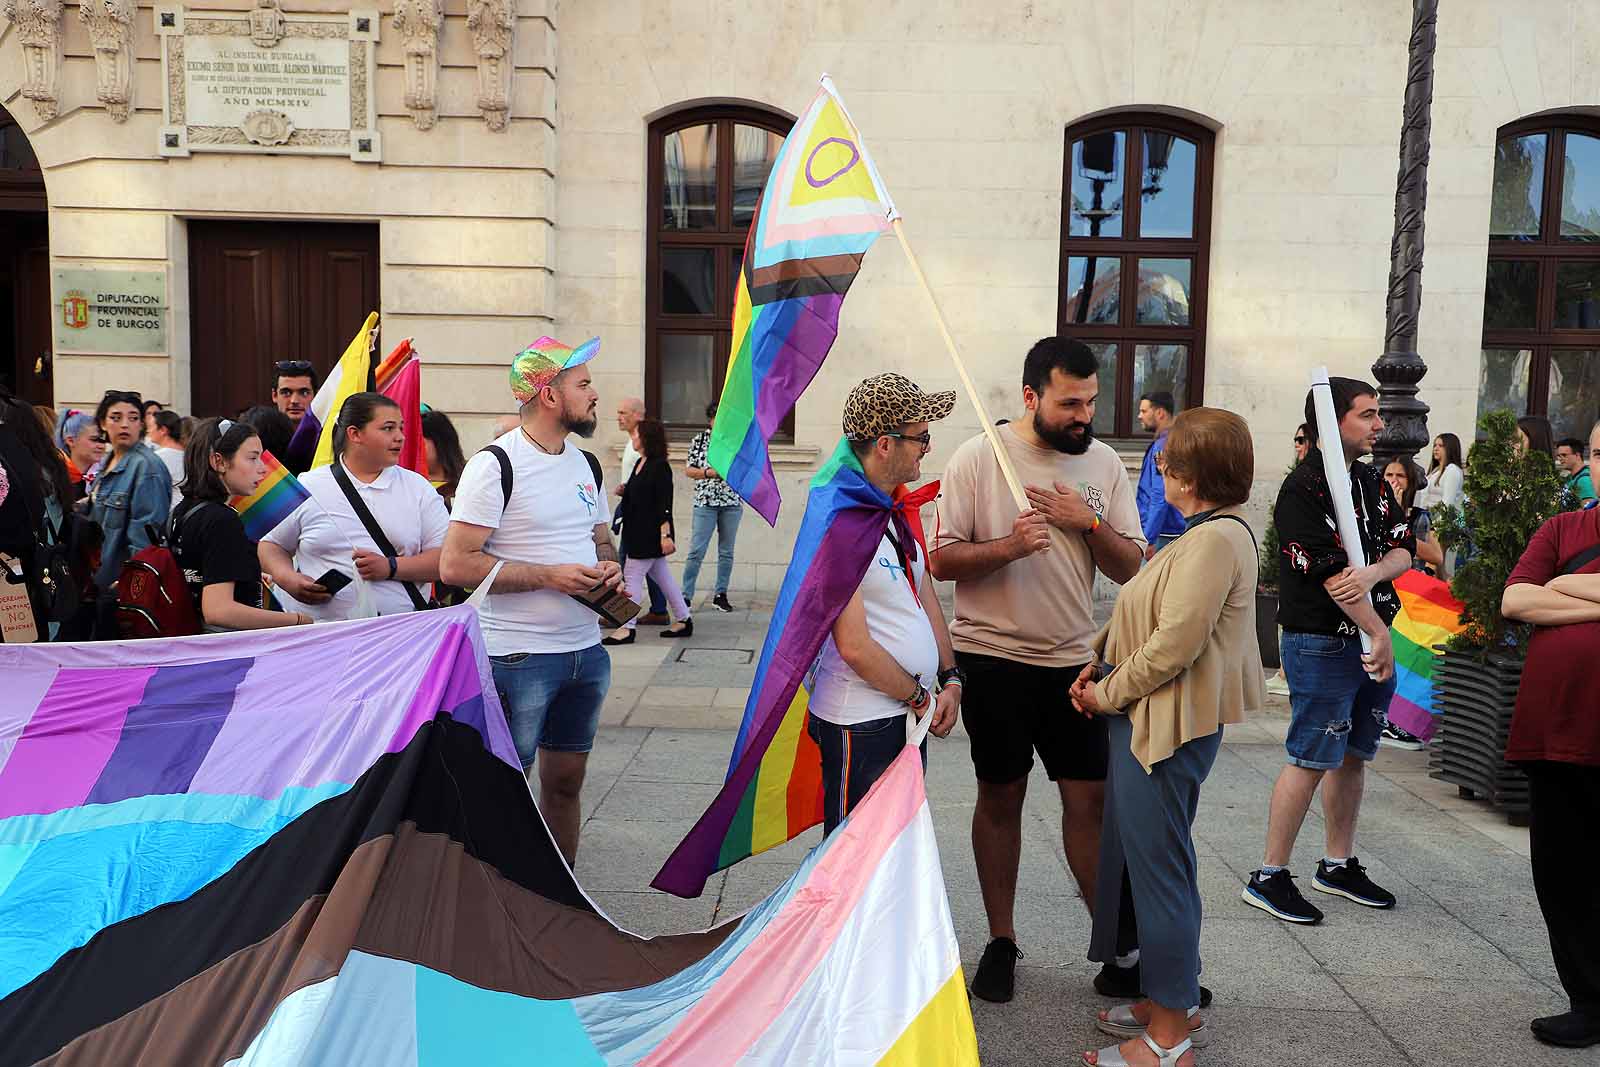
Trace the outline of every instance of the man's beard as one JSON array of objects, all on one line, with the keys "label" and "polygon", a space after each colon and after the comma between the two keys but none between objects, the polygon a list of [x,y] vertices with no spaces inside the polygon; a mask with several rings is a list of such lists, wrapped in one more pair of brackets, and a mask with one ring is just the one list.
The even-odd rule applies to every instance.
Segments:
[{"label": "man's beard", "polygon": [[1081,455],[1086,452],[1093,438],[1092,427],[1086,424],[1056,427],[1047,424],[1035,414],[1033,431],[1048,445],[1059,452],[1071,455]]},{"label": "man's beard", "polygon": [[597,429],[597,419],[592,413],[584,417],[576,417],[564,411],[561,422],[564,430],[584,438],[591,438]]}]

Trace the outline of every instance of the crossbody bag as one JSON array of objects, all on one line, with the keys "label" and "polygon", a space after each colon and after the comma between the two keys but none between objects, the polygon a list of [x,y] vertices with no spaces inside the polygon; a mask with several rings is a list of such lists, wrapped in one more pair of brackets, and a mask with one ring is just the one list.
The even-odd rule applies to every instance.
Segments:
[{"label": "crossbody bag", "polygon": [[[381,553],[388,557],[399,558],[395,548],[360,497],[341,462],[336,459],[332,465],[334,478],[349,502],[354,512]],[[439,606],[423,597],[416,585],[409,580],[399,580],[415,609],[420,611]]]}]

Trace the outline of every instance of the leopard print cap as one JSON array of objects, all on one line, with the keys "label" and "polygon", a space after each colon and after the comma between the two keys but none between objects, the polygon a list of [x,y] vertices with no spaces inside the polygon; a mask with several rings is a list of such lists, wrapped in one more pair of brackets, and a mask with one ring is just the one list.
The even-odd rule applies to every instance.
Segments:
[{"label": "leopard print cap", "polygon": [[956,394],[953,390],[928,394],[907,378],[897,373],[886,373],[864,380],[852,389],[845,404],[842,421],[845,436],[852,441],[870,440],[910,423],[939,420],[948,416],[955,406]]}]

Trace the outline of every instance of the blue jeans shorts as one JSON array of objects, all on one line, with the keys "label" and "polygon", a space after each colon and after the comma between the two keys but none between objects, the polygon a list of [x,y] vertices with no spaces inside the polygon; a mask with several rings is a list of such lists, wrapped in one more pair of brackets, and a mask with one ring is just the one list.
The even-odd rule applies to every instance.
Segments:
[{"label": "blue jeans shorts", "polygon": [[598,643],[576,652],[550,653],[525,653],[490,657],[495,683],[508,720],[516,750],[524,770],[532,766],[539,748],[561,752],[586,753],[591,751],[611,675],[611,662],[605,648]]},{"label": "blue jeans shorts", "polygon": [[1362,668],[1360,637],[1284,631],[1281,642],[1282,666],[1290,688],[1291,720],[1285,744],[1290,764],[1314,770],[1332,770],[1341,766],[1348,753],[1368,762],[1375,756],[1396,682],[1393,676],[1383,683],[1374,682]]}]

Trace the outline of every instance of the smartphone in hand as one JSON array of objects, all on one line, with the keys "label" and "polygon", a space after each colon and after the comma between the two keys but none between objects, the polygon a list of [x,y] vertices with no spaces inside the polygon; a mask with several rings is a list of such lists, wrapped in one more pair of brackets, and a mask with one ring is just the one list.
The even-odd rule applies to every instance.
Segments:
[{"label": "smartphone in hand", "polygon": [[336,568],[331,568],[316,580],[317,584],[323,586],[331,596],[335,595],[353,580],[351,576]]}]

